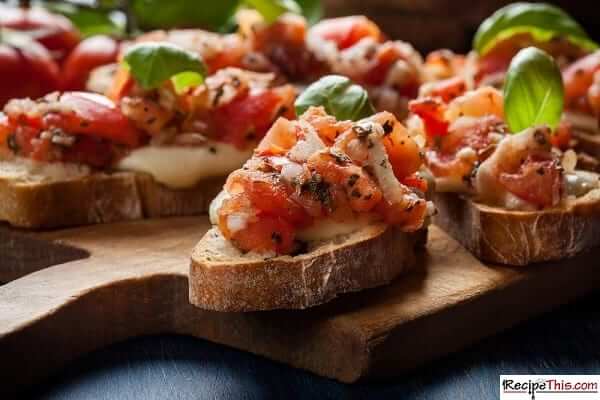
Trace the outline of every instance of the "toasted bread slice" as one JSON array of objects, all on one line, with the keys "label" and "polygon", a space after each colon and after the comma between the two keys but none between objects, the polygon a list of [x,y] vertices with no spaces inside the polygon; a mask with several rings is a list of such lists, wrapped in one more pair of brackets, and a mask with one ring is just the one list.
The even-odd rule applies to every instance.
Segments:
[{"label": "toasted bread slice", "polygon": [[64,176],[51,178],[22,174],[18,175],[7,173],[7,162],[0,164],[0,221],[6,221],[16,227],[32,229],[53,228],[155,217],[178,216],[201,214],[207,211],[210,201],[222,188],[224,178],[206,180],[189,190],[172,190],[156,182],[150,175],[130,172],[78,174],[64,174]]},{"label": "toasted bread slice", "polygon": [[600,245],[600,190],[594,190],[583,197],[573,201],[569,201],[565,207],[540,211],[512,211],[501,208],[483,205],[455,193],[436,193],[434,199],[438,212],[433,222],[446,231],[476,256],[482,260],[493,263],[521,266],[538,262],[558,260],[575,256],[579,253]]},{"label": "toasted bread slice", "polygon": [[210,229],[197,245],[192,254],[190,272],[190,302],[200,308],[219,311],[249,311],[279,309],[302,309],[324,303],[331,300],[341,293],[352,292],[387,284],[417,263],[417,250],[425,245],[427,234],[426,228],[413,233],[405,233],[397,229],[376,223],[351,234],[339,236],[332,240],[310,243],[306,253],[295,256],[281,256],[270,258],[257,254],[243,254],[222,236],[217,228]]}]

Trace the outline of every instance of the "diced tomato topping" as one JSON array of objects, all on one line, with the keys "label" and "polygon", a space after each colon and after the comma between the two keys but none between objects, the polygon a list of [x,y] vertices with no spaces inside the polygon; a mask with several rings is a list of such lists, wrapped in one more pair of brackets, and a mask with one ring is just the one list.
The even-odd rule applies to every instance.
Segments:
[{"label": "diced tomato topping", "polygon": [[420,117],[424,124],[426,134],[429,138],[447,135],[449,125],[444,116],[446,109],[446,105],[439,100],[432,98],[425,98],[412,101],[409,104],[409,110]]},{"label": "diced tomato topping", "polygon": [[400,180],[411,175],[418,171],[423,162],[418,144],[410,137],[406,131],[402,130],[395,130],[384,137],[383,142],[395,175]]},{"label": "diced tomato topping", "polygon": [[323,63],[318,60],[308,49],[305,41],[307,28],[305,19],[294,15],[286,15],[273,23],[263,28],[253,32],[254,34],[252,46],[254,50],[264,55],[270,62],[274,66],[276,71],[281,73],[291,81],[299,82],[302,81],[310,81],[325,73],[325,68]]},{"label": "diced tomato topping", "polygon": [[113,155],[112,147],[110,143],[90,136],[79,136],[73,145],[64,149],[63,152],[63,161],[84,164],[99,168],[109,165],[112,161]]},{"label": "diced tomato topping", "polygon": [[555,160],[537,160],[530,156],[521,166],[519,170],[515,173],[502,173],[499,178],[500,183],[506,187],[506,189],[520,198],[543,208],[556,205],[560,201],[561,181],[561,173]]},{"label": "diced tomato topping", "polygon": [[570,148],[572,137],[572,128],[570,124],[566,121],[561,121],[556,130],[551,136],[550,140],[553,146],[562,150],[566,150]]},{"label": "diced tomato topping", "polygon": [[379,85],[383,84],[390,69],[394,63],[403,58],[403,56],[398,49],[393,43],[386,43],[379,47],[375,56],[371,62],[371,67],[369,70],[361,80],[368,84],[375,85]]},{"label": "diced tomato topping", "polygon": [[268,89],[258,93],[248,95],[244,97],[238,98],[229,103],[219,107],[214,111],[213,120],[215,128],[218,132],[219,136],[219,140],[232,144],[239,148],[244,148],[248,146],[249,141],[260,140],[265,134],[270,127],[274,119],[281,110],[280,107],[286,107],[285,112],[288,113],[293,112],[292,107],[287,107],[282,104],[283,99],[273,90]]},{"label": "diced tomato topping", "polygon": [[340,50],[346,49],[353,46],[361,40],[368,37],[372,38],[378,42],[382,40],[383,36],[378,27],[370,20],[363,16],[350,16],[341,18],[327,19],[317,24],[311,29],[311,33],[323,39],[335,42],[337,46]]},{"label": "diced tomato topping", "polygon": [[235,232],[231,239],[235,242],[238,247],[245,251],[270,251],[274,250],[278,254],[288,254],[293,250],[295,228],[283,218],[275,216],[267,215],[261,215],[257,222],[249,223],[245,229]]},{"label": "diced tomato topping", "polygon": [[401,225],[405,231],[412,231],[420,228],[427,213],[427,202],[421,199],[408,206],[398,203],[392,204],[384,200],[379,203],[378,210],[384,217],[386,222],[393,225]]},{"label": "diced tomato topping", "polygon": [[427,180],[420,176],[419,174],[415,173],[415,174],[408,176],[407,176],[401,180],[401,183],[407,186],[417,189],[423,193],[426,193],[428,190],[428,185]]},{"label": "diced tomato topping", "polygon": [[310,222],[310,218],[302,207],[302,206],[295,202],[290,198],[291,194],[289,190],[286,186],[272,182],[257,180],[247,180],[245,183],[245,191],[252,205],[254,206],[264,214],[284,218],[296,227],[301,227]]},{"label": "diced tomato topping", "polygon": [[257,154],[265,156],[282,155],[292,148],[297,143],[297,137],[296,128],[287,118],[279,118],[267,133],[259,145],[256,150]]},{"label": "diced tomato topping", "polygon": [[7,139],[12,130],[7,116],[3,114],[0,114],[0,147],[6,147]]},{"label": "diced tomato topping", "polygon": [[107,98],[96,94],[80,92],[71,92],[61,95],[59,103],[69,110],[64,112],[47,114],[44,118],[45,126],[59,128],[68,133],[94,136],[104,138],[119,144],[135,147],[139,145],[141,139],[141,135],[121,112],[119,108]]},{"label": "diced tomato topping", "polygon": [[111,86],[106,94],[108,98],[114,101],[119,101],[124,97],[134,88],[135,82],[129,71],[124,67],[120,66],[117,70]]},{"label": "diced tomato topping", "polygon": [[444,103],[448,103],[455,98],[465,93],[466,89],[466,84],[463,78],[458,76],[446,79],[433,83],[431,90],[428,94],[433,97],[440,97]]}]

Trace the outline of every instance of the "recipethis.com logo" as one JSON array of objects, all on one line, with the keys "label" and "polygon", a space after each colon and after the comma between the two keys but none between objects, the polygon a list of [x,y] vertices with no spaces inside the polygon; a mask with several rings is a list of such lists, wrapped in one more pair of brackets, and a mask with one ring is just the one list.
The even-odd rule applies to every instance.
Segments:
[{"label": "recipethis.com logo", "polygon": [[500,400],[518,400],[522,399],[541,400],[549,399],[558,400],[589,400],[593,399],[600,400],[600,375],[501,375],[500,380]]}]

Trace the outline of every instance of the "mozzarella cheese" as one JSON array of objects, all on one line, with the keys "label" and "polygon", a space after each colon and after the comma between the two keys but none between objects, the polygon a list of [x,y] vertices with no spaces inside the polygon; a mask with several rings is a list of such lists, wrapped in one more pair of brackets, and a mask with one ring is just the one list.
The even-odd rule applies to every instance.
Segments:
[{"label": "mozzarella cheese", "polygon": [[340,222],[330,219],[319,220],[309,227],[297,233],[297,238],[304,241],[323,241],[332,239],[338,236],[351,234],[364,228],[369,224],[369,220],[366,218],[358,218],[352,221]]},{"label": "mozzarella cheese", "polygon": [[149,146],[140,148],[133,151],[119,162],[118,169],[151,174],[155,180],[173,189],[181,189],[193,187],[203,179],[214,177],[225,176],[243,165],[245,161],[251,157],[252,149],[241,151],[231,145],[217,142],[198,147],[166,146]]}]

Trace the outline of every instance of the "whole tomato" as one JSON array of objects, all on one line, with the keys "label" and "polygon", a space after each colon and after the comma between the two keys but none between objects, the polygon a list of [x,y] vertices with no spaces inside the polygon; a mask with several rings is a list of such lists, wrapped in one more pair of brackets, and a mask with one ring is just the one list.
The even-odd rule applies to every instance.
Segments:
[{"label": "whole tomato", "polygon": [[0,106],[4,106],[9,99],[26,97],[37,98],[42,96],[59,88],[59,69],[49,52],[39,43],[24,36],[3,32],[0,43]]},{"label": "whole tomato", "polygon": [[62,70],[62,84],[61,86],[63,90],[84,90],[91,71],[97,67],[115,62],[119,53],[120,46],[117,41],[107,36],[100,35],[91,37],[82,41],[71,53],[64,62]]},{"label": "whole tomato", "polygon": [[77,30],[67,18],[61,15],[51,13],[39,7],[26,8],[22,8],[0,5],[0,27],[23,32],[40,43],[49,50],[53,58],[58,61],[62,61],[68,54],[80,41],[80,36]]}]

